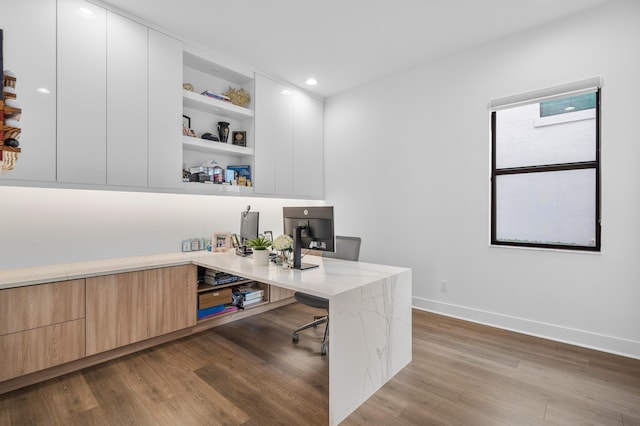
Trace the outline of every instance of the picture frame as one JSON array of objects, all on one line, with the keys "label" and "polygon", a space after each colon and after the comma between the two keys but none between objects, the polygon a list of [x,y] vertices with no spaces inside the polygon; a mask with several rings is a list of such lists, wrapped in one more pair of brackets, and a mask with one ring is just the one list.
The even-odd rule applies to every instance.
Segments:
[{"label": "picture frame", "polygon": [[183,128],[191,129],[191,118],[185,115],[183,115],[182,118]]},{"label": "picture frame", "polygon": [[232,245],[231,236],[230,232],[217,232],[213,234],[212,245],[212,251],[217,252],[224,252],[230,249]]},{"label": "picture frame", "polygon": [[232,144],[237,146],[246,147],[246,131],[233,131],[232,134]]},{"label": "picture frame", "polygon": [[273,242],[273,235],[272,231],[265,231],[264,234],[264,238],[269,241],[272,242]]}]

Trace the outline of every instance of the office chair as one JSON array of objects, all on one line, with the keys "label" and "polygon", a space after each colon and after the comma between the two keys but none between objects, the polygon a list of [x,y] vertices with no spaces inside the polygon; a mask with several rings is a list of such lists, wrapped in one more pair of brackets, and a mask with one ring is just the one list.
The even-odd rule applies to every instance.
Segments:
[{"label": "office chair", "polygon": [[[293,297],[299,302],[309,306],[326,310],[328,314],[321,316],[314,316],[314,321],[295,329],[292,335],[292,340],[296,343],[299,339],[299,332],[312,327],[316,327],[321,324],[326,323],[324,335],[321,348],[321,354],[326,355],[328,346],[327,345],[329,327],[328,320],[329,300],[324,298],[300,292],[296,292]],[[355,261],[359,260],[359,255],[361,242],[361,238],[357,237],[336,236],[335,243],[336,243],[335,252],[321,252],[323,257],[332,258]]]}]

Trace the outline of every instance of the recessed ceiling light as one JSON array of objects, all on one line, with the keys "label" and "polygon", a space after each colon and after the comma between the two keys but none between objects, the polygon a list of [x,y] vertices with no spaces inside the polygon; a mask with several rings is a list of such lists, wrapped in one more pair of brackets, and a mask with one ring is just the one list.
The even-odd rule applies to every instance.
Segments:
[{"label": "recessed ceiling light", "polygon": [[311,77],[306,80],[306,84],[312,86],[314,86],[318,84],[318,81],[314,78]]},{"label": "recessed ceiling light", "polygon": [[574,106],[569,106],[564,109],[566,111],[572,111],[576,109]]},{"label": "recessed ceiling light", "polygon": [[90,9],[86,7],[81,7],[75,10],[81,16],[91,19],[95,18],[95,16],[94,12]]},{"label": "recessed ceiling light", "polygon": [[288,96],[292,94],[291,90],[285,89],[280,93],[283,95]]},{"label": "recessed ceiling light", "polygon": [[50,94],[51,93],[50,90],[44,87],[40,87],[42,88],[38,88],[37,91],[40,93],[46,94]]}]

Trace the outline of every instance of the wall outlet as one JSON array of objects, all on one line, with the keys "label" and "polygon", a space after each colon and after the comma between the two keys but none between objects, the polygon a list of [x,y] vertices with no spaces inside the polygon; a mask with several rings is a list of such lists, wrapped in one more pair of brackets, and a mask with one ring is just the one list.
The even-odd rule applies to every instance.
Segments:
[{"label": "wall outlet", "polygon": [[447,292],[448,290],[448,281],[444,280],[441,280],[440,283],[440,291],[443,292]]}]

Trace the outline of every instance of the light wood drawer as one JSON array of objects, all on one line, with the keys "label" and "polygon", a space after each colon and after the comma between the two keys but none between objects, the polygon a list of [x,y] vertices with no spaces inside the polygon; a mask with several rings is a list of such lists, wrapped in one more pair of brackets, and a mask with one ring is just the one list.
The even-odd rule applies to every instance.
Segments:
[{"label": "light wood drawer", "polygon": [[2,365],[0,369],[0,381],[6,380],[82,358],[85,354],[85,319],[80,319],[62,323],[11,334],[0,336],[0,358]]},{"label": "light wood drawer", "polygon": [[227,304],[231,303],[231,294],[232,292],[230,288],[222,289],[204,293],[200,293],[198,296],[198,305],[199,309],[201,309],[219,305],[223,304]]},{"label": "light wood drawer", "polygon": [[0,335],[4,335],[81,318],[85,317],[85,279],[75,280],[13,288],[0,290]]}]

